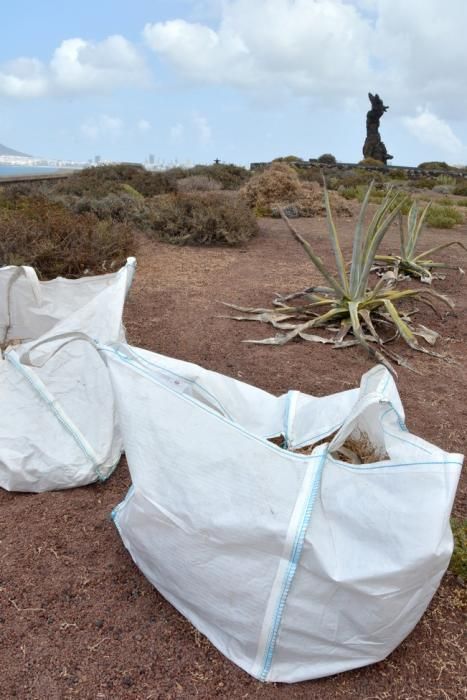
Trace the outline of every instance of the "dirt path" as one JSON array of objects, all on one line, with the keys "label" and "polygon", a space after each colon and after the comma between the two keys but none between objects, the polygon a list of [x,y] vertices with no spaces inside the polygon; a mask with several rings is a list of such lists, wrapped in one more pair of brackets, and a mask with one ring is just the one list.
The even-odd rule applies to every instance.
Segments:
[{"label": "dirt path", "polygon": [[[255,698],[360,699],[455,699],[464,697],[460,614],[466,591],[452,574],[447,575],[427,614],[406,641],[385,662],[326,679],[291,686],[259,684],[227,660],[158,594],[133,565],[108,515],[122,498],[131,482],[124,459],[108,483],[69,491],[34,495],[0,493],[0,662],[2,671],[0,697],[56,700],[75,697],[84,699]],[[270,329],[257,324],[237,323],[216,316],[225,312],[217,299],[248,305],[269,305],[274,291],[291,292],[319,281],[307,259],[279,221],[263,220],[259,237],[240,249],[185,249],[144,241],[138,252],[139,266],[125,318],[130,343],[197,363],[254,384],[279,395],[291,388],[318,395],[354,387],[371,364],[361,349],[332,350],[325,346],[296,342],[280,348],[246,345],[240,340],[271,335]],[[424,375],[399,369],[399,386],[410,430],[450,451],[465,452],[466,394],[465,278],[453,272],[436,288],[456,298],[458,315],[439,320],[430,309],[423,310],[423,322],[443,334],[441,346],[458,364],[442,362],[398,347]],[[324,258],[329,256],[323,220],[297,221],[297,227],[312,238]],[[427,246],[467,234],[467,226],[453,232],[428,231],[425,240]],[[467,480],[464,475],[456,500],[455,513],[464,515]],[[346,248],[349,252],[353,222],[341,221]],[[450,249],[443,256],[455,262],[460,256]]]}]

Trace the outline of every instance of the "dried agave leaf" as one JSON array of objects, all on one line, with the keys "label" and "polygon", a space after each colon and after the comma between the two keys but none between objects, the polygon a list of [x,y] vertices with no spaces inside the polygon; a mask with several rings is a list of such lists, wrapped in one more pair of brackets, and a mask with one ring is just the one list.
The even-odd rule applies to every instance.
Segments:
[{"label": "dried agave leaf", "polygon": [[431,345],[434,345],[440,336],[440,334],[433,330],[419,323],[413,330],[414,335],[422,337],[425,341]]}]

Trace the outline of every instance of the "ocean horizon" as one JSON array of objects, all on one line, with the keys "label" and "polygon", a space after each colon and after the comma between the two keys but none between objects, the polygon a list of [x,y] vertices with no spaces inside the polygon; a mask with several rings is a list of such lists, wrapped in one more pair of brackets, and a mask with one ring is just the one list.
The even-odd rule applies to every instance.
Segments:
[{"label": "ocean horizon", "polygon": [[58,172],[65,169],[52,166],[33,166],[11,165],[6,165],[0,164],[0,177],[32,175],[47,174]]}]

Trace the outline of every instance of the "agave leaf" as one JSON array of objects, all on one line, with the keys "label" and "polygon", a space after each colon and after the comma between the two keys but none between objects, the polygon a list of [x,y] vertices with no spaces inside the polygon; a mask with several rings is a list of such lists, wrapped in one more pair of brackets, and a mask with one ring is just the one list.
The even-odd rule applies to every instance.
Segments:
[{"label": "agave leaf", "polygon": [[376,331],[372,322],[370,312],[364,308],[360,308],[359,313],[369,330],[371,335],[375,341],[382,344],[382,340]]},{"label": "agave leaf", "polygon": [[324,338],[321,336],[300,332],[299,337],[307,341],[315,342],[323,344],[333,344],[335,343],[334,339],[330,339]]},{"label": "agave leaf", "polygon": [[220,318],[225,318],[233,320],[244,321],[257,321],[265,323],[272,323],[273,325],[278,322],[288,320],[294,318],[295,314],[287,314],[280,315],[272,313],[259,313],[261,314],[239,315],[235,316],[231,315],[219,315],[215,317]]},{"label": "agave leaf", "polygon": [[413,329],[413,333],[417,336],[422,337],[428,344],[433,345],[435,344],[437,340],[440,336],[440,334],[433,330],[428,328],[420,323],[416,328]]},{"label": "agave leaf", "polygon": [[342,344],[342,342],[345,337],[351,329],[352,325],[348,320],[343,319],[341,322],[341,325],[339,330],[334,340],[336,344]]},{"label": "agave leaf", "polygon": [[349,285],[346,273],[345,264],[336,228],[334,222],[331,209],[329,195],[326,184],[325,178],[323,177],[324,200],[327,216],[328,231],[335,258],[341,286],[344,289],[346,298],[350,295]]},{"label": "agave leaf", "polygon": [[408,225],[408,243],[405,258],[412,260],[425,220],[431,205],[430,201],[424,208],[419,217],[418,216],[418,210],[417,203],[414,202],[409,212],[407,227]]},{"label": "agave leaf", "polygon": [[248,339],[241,342],[251,344],[276,345],[283,345],[287,343],[289,339],[287,334],[276,334],[276,336],[260,340],[256,339]]},{"label": "agave leaf", "polygon": [[[249,313],[268,313],[272,310],[264,308],[248,307],[244,307],[230,303],[221,301],[217,301],[221,304],[238,311]],[[290,307],[293,308],[295,307]]]},{"label": "agave leaf", "polygon": [[432,296],[441,301],[452,309],[455,309],[455,304],[449,297],[438,292],[432,289],[424,289],[418,296],[421,300],[426,295]]},{"label": "agave leaf", "polygon": [[417,339],[409,327],[401,318],[396,308],[393,304],[389,299],[385,299],[384,304],[393,321],[404,340],[412,347],[415,349],[419,348]]},{"label": "agave leaf", "polygon": [[420,260],[422,258],[426,258],[432,254],[439,251],[452,245],[458,245],[462,247],[467,252],[467,248],[462,241],[456,240],[436,246],[420,254],[413,259],[416,261]]},{"label": "agave leaf", "polygon": [[335,278],[335,277],[328,272],[321,259],[315,254],[310,245],[298,232],[292,225],[289,219],[281,207],[280,212],[282,218],[295,238],[303,247],[314,264],[333,289],[338,299],[339,298],[344,298],[346,294],[345,288]]},{"label": "agave leaf", "polygon": [[354,298],[358,289],[359,281],[359,273],[361,268],[362,248],[364,237],[363,230],[364,220],[370,196],[374,185],[374,181],[372,181],[368,189],[360,209],[354,236],[350,276],[350,296]]},{"label": "agave leaf", "polygon": [[379,227],[375,231],[368,248],[365,252],[365,256],[362,262],[362,269],[360,273],[360,278],[356,296],[361,297],[364,293],[367,286],[369,273],[375,256],[379,246],[386,232],[398,214],[398,213],[404,202],[400,200],[389,213],[380,223]]}]

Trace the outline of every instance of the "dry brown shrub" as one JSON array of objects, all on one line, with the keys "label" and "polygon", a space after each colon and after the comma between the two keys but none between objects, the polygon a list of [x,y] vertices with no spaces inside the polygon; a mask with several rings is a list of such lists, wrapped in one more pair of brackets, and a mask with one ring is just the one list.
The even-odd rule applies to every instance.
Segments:
[{"label": "dry brown shrub", "polygon": [[[323,216],[325,215],[324,201],[321,188],[315,181],[305,182],[300,179],[296,170],[283,162],[278,162],[259,173],[255,174],[241,191],[249,205],[260,216],[279,216],[279,209],[284,208],[289,218]],[[351,211],[346,201],[335,193],[330,193],[333,212],[338,216],[351,216]]]},{"label": "dry brown shrub", "polygon": [[116,223],[109,220],[102,221],[92,214],[74,214],[60,204],[52,203],[44,198],[27,198],[17,199],[14,206],[0,206],[0,265],[29,265],[34,267],[42,279],[51,279],[60,275],[66,277],[77,277],[87,274],[97,274],[112,271],[122,265],[128,255],[134,253],[134,238],[132,229],[124,223]]},{"label": "dry brown shrub", "polygon": [[244,242],[256,234],[258,230],[258,223],[242,197],[232,193],[206,192],[204,193],[182,193],[158,196],[152,199],[152,215],[151,232],[160,239],[171,243],[183,245],[187,244],[198,245],[220,243],[231,245]]},{"label": "dry brown shrub", "polygon": [[222,184],[218,181],[208,176],[202,175],[191,175],[177,180],[177,188],[179,192],[211,191],[218,191],[222,189]]}]

